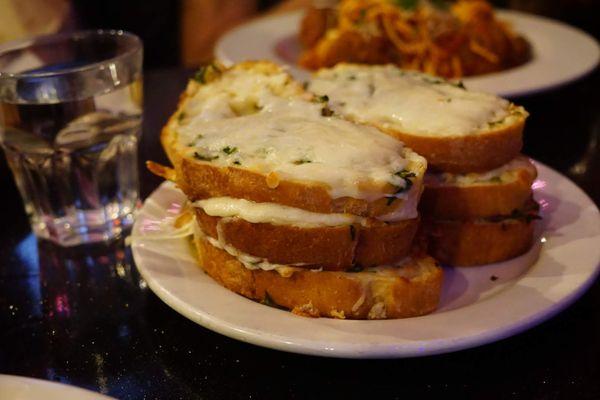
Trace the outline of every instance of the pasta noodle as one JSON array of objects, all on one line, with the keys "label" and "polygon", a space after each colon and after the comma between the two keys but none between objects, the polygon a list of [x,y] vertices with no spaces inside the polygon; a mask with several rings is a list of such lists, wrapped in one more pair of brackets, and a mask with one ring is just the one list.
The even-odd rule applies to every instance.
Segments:
[{"label": "pasta noodle", "polygon": [[353,62],[373,64],[394,63],[403,68],[417,70],[450,78],[481,74],[506,69],[526,62],[530,56],[530,49],[527,42],[511,30],[509,26],[495,18],[491,5],[484,0],[460,0],[453,2],[426,0],[343,0],[333,8],[310,8],[302,22],[300,37],[305,49],[299,60],[301,66],[310,69],[333,66],[339,62]]}]

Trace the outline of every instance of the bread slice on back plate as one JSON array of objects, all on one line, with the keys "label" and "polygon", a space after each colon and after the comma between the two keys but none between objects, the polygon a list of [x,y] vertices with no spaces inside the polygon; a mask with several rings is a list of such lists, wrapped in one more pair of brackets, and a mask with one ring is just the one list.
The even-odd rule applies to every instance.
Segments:
[{"label": "bread slice on back plate", "polygon": [[330,109],[354,121],[374,126],[400,140],[427,159],[431,167],[441,171],[457,173],[481,172],[500,167],[518,155],[522,146],[522,131],[528,114],[524,109],[494,95],[466,90],[463,85],[425,74],[402,70],[393,65],[373,66],[353,64],[339,64],[334,68],[318,70],[313,76],[307,88],[317,94],[328,98]]},{"label": "bread slice on back plate", "polygon": [[537,175],[537,169],[526,156],[519,156],[506,164],[493,170],[480,173],[457,174],[428,172],[425,177],[425,190],[418,208],[424,217],[438,219],[461,219],[484,218],[499,215],[508,215],[515,210],[521,209],[531,196],[531,186]]},{"label": "bread slice on back plate", "polygon": [[199,264],[208,275],[227,288],[250,299],[269,305],[287,309],[296,314],[313,317],[329,317],[345,319],[380,319],[413,317],[433,312],[439,303],[443,273],[433,258],[423,255],[406,258],[398,267],[379,267],[353,272],[327,271],[315,271],[290,267],[280,267],[276,270],[249,269],[237,258],[222,249],[214,246],[201,233],[196,235],[194,241],[198,254]]}]

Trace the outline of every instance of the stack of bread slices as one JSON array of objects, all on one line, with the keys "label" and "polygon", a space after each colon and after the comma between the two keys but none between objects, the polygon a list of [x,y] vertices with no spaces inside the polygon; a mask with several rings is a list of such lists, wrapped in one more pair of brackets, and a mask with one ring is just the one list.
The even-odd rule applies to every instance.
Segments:
[{"label": "stack of bread slices", "polygon": [[313,92],[328,98],[330,110],[352,121],[373,126],[399,140],[426,158],[429,166],[425,179],[425,189],[420,207],[424,230],[428,238],[430,254],[443,263],[458,266],[468,266],[492,263],[508,259],[524,253],[531,247],[533,239],[533,219],[537,219],[537,205],[533,199],[531,186],[538,172],[528,158],[519,154],[522,146],[522,134],[527,114],[524,109],[496,96],[466,90],[462,84],[420,73],[401,70],[393,66],[370,66],[350,64],[338,64],[335,68],[319,70],[313,77],[308,87]]},{"label": "stack of bread slices", "polygon": [[417,206],[423,190],[426,160],[400,142],[373,127],[352,122],[333,113],[326,98],[310,93],[278,66],[267,62],[245,62],[229,68],[213,65],[201,69],[188,86],[176,111],[162,131],[161,141],[174,168],[148,163],[152,171],[176,183],[188,198],[195,226],[194,242],[201,267],[213,278],[228,289],[254,300],[291,310],[297,314],[340,318],[371,319],[410,317],[431,312],[438,306],[443,272],[435,260],[412,246],[419,223]]}]

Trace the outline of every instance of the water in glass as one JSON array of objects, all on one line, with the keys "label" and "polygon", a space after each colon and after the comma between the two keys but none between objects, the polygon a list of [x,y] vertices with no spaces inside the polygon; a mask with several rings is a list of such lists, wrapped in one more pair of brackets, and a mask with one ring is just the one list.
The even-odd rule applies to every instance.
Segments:
[{"label": "water in glass", "polygon": [[132,224],[134,211],[138,203],[137,145],[140,132],[142,111],[142,85],[139,73],[129,82],[100,81],[86,82],[91,76],[78,77],[78,92],[74,97],[72,88],[64,88],[64,81],[36,77],[19,81],[16,96],[7,100],[0,97],[0,141],[22,197],[34,232],[39,236],[67,246],[109,239],[120,234]]}]

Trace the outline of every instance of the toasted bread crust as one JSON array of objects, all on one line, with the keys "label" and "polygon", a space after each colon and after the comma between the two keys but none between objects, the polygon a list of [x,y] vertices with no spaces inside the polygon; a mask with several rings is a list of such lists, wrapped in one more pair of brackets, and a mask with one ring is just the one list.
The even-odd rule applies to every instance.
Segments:
[{"label": "toasted bread crust", "polygon": [[[240,198],[256,202],[262,202],[275,203],[319,213],[345,213],[368,217],[376,217],[390,213],[404,206],[405,199],[397,199],[390,203],[385,196],[371,202],[361,199],[346,197],[334,199],[330,196],[325,185],[281,180],[275,188],[268,181],[268,176],[239,168],[225,167],[217,167],[180,156],[176,176],[176,182],[190,200],[194,201],[216,197],[227,197]],[[422,177],[423,170],[414,180],[408,196],[419,196],[422,189]]]},{"label": "toasted bread crust", "polygon": [[499,222],[467,221],[426,221],[423,227],[429,238],[429,253],[438,260],[443,263],[455,266],[475,266],[503,261],[523,254],[531,248],[533,241],[534,222],[530,221],[511,219],[507,219]]},{"label": "toasted bread crust", "polygon": [[199,236],[194,239],[200,265],[208,275],[227,288],[250,299],[262,302],[272,302],[299,315],[315,317],[329,317],[353,319],[384,319],[412,317],[426,314],[435,310],[439,302],[443,275],[442,270],[431,257],[423,256],[403,267],[407,270],[406,276],[376,272],[348,272],[296,270],[290,277],[284,277],[275,271],[251,270],[246,268],[236,259],[224,251],[213,246]]},{"label": "toasted bread crust", "polygon": [[528,170],[519,170],[514,181],[504,183],[476,184],[465,186],[452,185],[426,186],[418,208],[424,217],[435,219],[460,219],[483,218],[498,215],[508,215],[512,212],[522,207],[531,196],[531,186],[535,178]]},{"label": "toasted bread crust", "polygon": [[514,158],[520,153],[522,146],[522,134],[526,117],[522,116],[513,124],[502,127],[486,133],[460,136],[420,136],[378,126],[379,129],[400,140],[419,154],[426,158],[430,167],[435,170],[454,173],[482,172],[500,167]]},{"label": "toasted bread crust", "polygon": [[359,224],[329,227],[298,227],[290,225],[276,225],[268,223],[251,223],[239,218],[224,218],[210,216],[200,209],[196,209],[196,218],[201,230],[211,237],[218,239],[217,225],[220,224],[221,240],[244,253],[265,259],[272,263],[285,265],[302,263],[305,268],[321,268],[331,271],[344,271],[356,265],[367,267],[396,263],[408,255],[418,224],[418,218],[386,224],[382,222],[374,221],[372,226],[366,227]]}]

